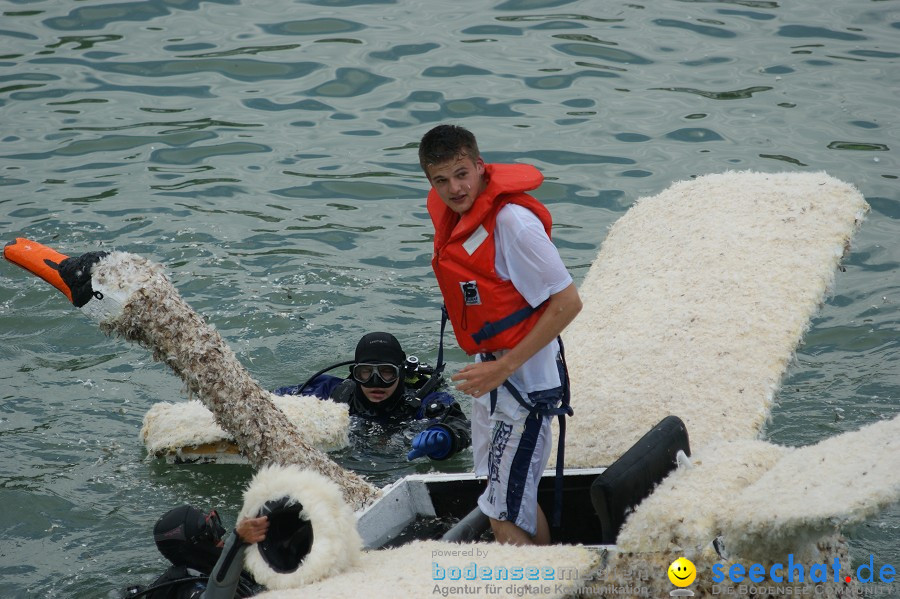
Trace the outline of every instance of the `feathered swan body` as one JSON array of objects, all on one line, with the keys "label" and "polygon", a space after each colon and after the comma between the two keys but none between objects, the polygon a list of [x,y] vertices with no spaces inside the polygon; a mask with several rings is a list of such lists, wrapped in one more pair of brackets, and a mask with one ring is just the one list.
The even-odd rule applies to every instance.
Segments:
[{"label": "feathered swan body", "polygon": [[218,423],[233,435],[242,452],[257,469],[267,464],[293,464],[319,472],[339,485],[348,504],[357,508],[366,505],[378,495],[378,489],[354,473],[342,468],[310,444],[287,418],[269,399],[269,394],[252,379],[219,334],[184,302],[162,271],[161,267],[135,255],[116,252],[102,259],[92,269],[92,280],[96,285],[95,290],[105,295],[130,292],[120,312],[101,321],[101,329],[108,334],[117,334],[130,341],[134,341],[151,350],[154,359],[163,362],[184,380],[189,390],[197,395],[215,416]]},{"label": "feathered swan body", "polygon": [[353,472],[346,471],[313,445],[328,445],[323,430],[333,433],[333,422],[347,423],[346,409],[328,402],[315,402],[315,409],[332,411],[323,418],[332,424],[309,422],[304,434],[271,402],[270,395],[246,371],[220,335],[182,299],[165,275],[161,266],[139,256],[123,252],[86,255],[69,263],[65,256],[29,240],[19,239],[4,248],[5,257],[37,274],[58,288],[87,314],[99,322],[101,330],[140,344],[151,351],[154,359],[167,365],[184,381],[189,392],[198,396],[215,417],[217,423],[232,434],[241,451],[257,469],[267,464],[293,464],[316,471],[339,485],[345,502],[357,509],[378,498],[380,491]]}]

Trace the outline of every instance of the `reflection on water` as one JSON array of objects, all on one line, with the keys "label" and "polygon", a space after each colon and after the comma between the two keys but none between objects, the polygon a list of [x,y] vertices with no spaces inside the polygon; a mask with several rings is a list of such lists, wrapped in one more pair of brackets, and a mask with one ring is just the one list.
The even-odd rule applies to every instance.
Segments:
[{"label": "reflection on water", "polygon": [[[0,107],[5,123],[0,139],[0,226],[7,236],[27,235],[73,255],[98,248],[130,250],[163,263],[182,294],[221,331],[248,369],[268,388],[291,383],[351,352],[354,340],[370,329],[391,329],[411,352],[433,361],[439,325],[438,294],[429,267],[432,231],[423,205],[427,183],[419,171],[415,144],[438,121],[458,121],[475,131],[488,161],[534,163],[548,178],[537,195],[554,211],[554,239],[576,280],[583,278],[609,226],[639,197],[658,192],[676,180],[729,169],[824,171],[858,185],[874,208],[788,376],[766,435],[780,444],[806,444],[900,412],[897,325],[900,207],[895,119],[900,11],[895,2],[756,1],[603,4],[577,0],[509,0],[471,12],[449,2],[352,0],[270,3],[212,0],[64,3],[44,1],[3,4],[0,31]],[[146,460],[137,435],[144,412],[155,402],[183,397],[179,382],[141,350],[102,335],[38,281],[8,265],[0,267],[0,378],[0,447],[4,449],[0,565],[5,596],[90,597],[152,576],[162,569],[148,531],[160,513],[186,500],[235,517],[248,467],[172,466]],[[379,451],[346,450],[338,458],[383,482],[432,465],[404,462],[402,438],[387,437]],[[855,555],[875,552],[882,563],[900,563],[896,542],[900,518],[896,508],[851,532]],[[441,468],[466,471],[472,461],[466,453]],[[451,341],[450,370],[467,360]]]}]

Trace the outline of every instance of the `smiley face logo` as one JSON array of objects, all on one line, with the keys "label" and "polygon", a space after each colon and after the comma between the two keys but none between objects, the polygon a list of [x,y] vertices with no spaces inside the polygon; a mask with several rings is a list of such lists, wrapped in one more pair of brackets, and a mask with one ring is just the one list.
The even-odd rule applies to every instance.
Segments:
[{"label": "smiley face logo", "polygon": [[684,557],[680,557],[671,563],[668,569],[668,577],[672,584],[678,587],[686,587],[693,583],[696,577],[696,567],[692,562]]}]

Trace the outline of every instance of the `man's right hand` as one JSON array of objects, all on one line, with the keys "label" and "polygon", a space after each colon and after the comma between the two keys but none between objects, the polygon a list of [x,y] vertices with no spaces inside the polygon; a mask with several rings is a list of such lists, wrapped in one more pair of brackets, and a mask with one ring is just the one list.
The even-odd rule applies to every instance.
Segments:
[{"label": "man's right hand", "polygon": [[256,518],[246,518],[238,523],[235,530],[240,540],[248,544],[252,544],[257,543],[265,539],[269,527],[268,516],[261,516]]}]

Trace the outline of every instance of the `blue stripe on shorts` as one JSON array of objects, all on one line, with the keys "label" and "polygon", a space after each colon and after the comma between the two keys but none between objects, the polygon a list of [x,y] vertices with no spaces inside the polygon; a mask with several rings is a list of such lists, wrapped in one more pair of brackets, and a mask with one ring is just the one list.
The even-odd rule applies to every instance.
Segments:
[{"label": "blue stripe on shorts", "polygon": [[525,422],[525,427],[510,468],[509,479],[507,483],[507,491],[506,504],[508,521],[515,523],[518,518],[527,480],[531,470],[532,459],[544,418],[539,416],[529,415]]}]

